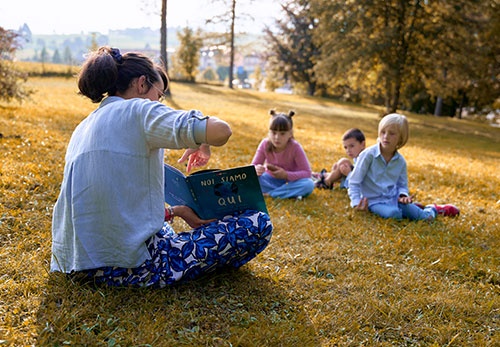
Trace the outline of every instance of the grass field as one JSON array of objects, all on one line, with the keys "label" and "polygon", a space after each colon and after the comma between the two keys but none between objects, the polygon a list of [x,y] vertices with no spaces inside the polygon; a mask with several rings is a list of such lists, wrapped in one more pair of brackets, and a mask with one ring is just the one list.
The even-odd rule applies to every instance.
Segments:
[{"label": "grass field", "polygon": [[[54,346],[70,345],[139,346],[314,346],[359,345],[452,346],[500,346],[500,129],[464,120],[410,114],[410,140],[401,151],[408,163],[410,190],[423,204],[453,202],[463,211],[458,218],[440,217],[433,223],[388,220],[350,210],[346,190],[317,191],[302,201],[266,199],[274,229],[273,237],[267,249],[253,261],[236,271],[223,271],[196,281],[159,290],[97,288],[72,281],[63,275],[48,273],[51,243],[51,216],[62,179],[65,149],[74,128],[96,106],[76,94],[76,84],[73,78],[31,78],[28,85],[37,91],[26,103],[0,103],[1,210],[0,215],[0,344]],[[339,136],[352,126],[360,127],[367,136],[367,145],[375,144],[379,109],[338,103],[325,99],[225,89],[221,87],[173,83],[173,98],[166,103],[181,110],[194,108],[229,121],[234,134],[225,147],[213,149],[209,168],[225,168],[249,163],[260,140],[267,135],[268,109],[282,111],[295,110],[295,138],[304,146],[314,172],[328,167],[343,154]],[[167,151],[167,161],[174,163],[182,151]],[[177,219],[173,227],[179,231],[188,227]]]}]

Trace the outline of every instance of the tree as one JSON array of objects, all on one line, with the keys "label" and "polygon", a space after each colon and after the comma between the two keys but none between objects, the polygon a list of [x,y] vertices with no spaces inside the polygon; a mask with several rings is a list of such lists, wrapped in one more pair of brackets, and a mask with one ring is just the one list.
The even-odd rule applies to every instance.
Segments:
[{"label": "tree", "polygon": [[176,62],[182,75],[190,82],[194,82],[199,62],[200,50],[203,44],[203,41],[200,35],[200,31],[194,32],[190,27],[185,27],[182,32],[178,32],[177,35],[180,43],[176,55]]},{"label": "tree", "polygon": [[[160,41],[160,58],[166,73],[168,74],[168,67],[167,44],[167,0],[162,0],[161,15]],[[171,88],[169,87],[166,92],[167,96],[171,96]]]},{"label": "tree", "polygon": [[8,101],[12,99],[16,99],[20,101],[29,96],[32,92],[23,86],[23,82],[27,81],[27,74],[24,73],[16,69],[12,60],[14,57],[16,51],[19,47],[17,41],[18,34],[10,30],[6,30],[0,27],[0,99]]},{"label": "tree", "polygon": [[412,59],[418,54],[418,39],[425,39],[425,4],[423,0],[392,0],[384,1],[358,0],[347,2],[339,0],[310,0],[314,3],[313,8],[319,19],[319,28],[316,32],[315,38],[323,47],[321,63],[315,68],[326,80],[341,83],[347,82],[351,85],[373,94],[382,93],[385,100],[387,112],[394,112],[400,103],[401,90],[406,80],[412,77],[412,71],[407,67],[413,63]]},{"label": "tree", "polygon": [[305,83],[307,86],[307,91],[309,95],[314,95],[318,85],[314,65],[320,54],[320,50],[319,46],[315,44],[313,37],[316,26],[316,21],[310,10],[310,0],[293,0],[282,6],[286,19],[276,21],[278,32],[274,33],[268,26],[265,30],[266,38],[270,46],[269,51],[271,65],[279,74],[288,76],[292,82],[299,83]]},{"label": "tree", "polygon": [[209,81],[214,81],[216,78],[216,74],[212,68],[208,68],[203,71],[203,75],[202,75],[204,80]]},{"label": "tree", "polygon": [[[167,0],[161,0],[161,8],[158,12],[158,0],[142,0],[144,7],[141,9],[149,14],[153,13],[156,15],[160,13],[161,22],[160,31],[160,60],[167,75],[169,75],[168,63],[167,42],[167,36],[168,32],[167,23],[167,7],[168,3]],[[171,96],[171,85],[165,93],[167,96]]]},{"label": "tree", "polygon": [[[222,36],[225,42],[223,43],[228,43],[230,47],[229,77],[229,83],[228,85],[232,90],[233,86],[234,62],[235,50],[235,24],[237,17],[236,12],[236,8],[237,0],[211,0],[214,2],[222,2],[227,10],[222,14],[214,17],[206,21],[208,23],[223,23],[228,24],[229,28],[229,32]],[[243,14],[240,16],[247,16],[249,15]],[[248,0],[251,2],[254,0]]]},{"label": "tree", "polygon": [[52,59],[52,62],[56,64],[58,64],[62,63],[62,60],[58,49],[57,48],[54,52]]},{"label": "tree", "polygon": [[45,46],[44,45],[40,54],[40,60],[42,64],[42,72],[44,75],[45,71],[45,62],[49,61],[48,60],[48,54],[47,50]]},{"label": "tree", "polygon": [[99,47],[99,45],[97,39],[97,34],[96,32],[92,32],[91,35],[90,46],[88,47],[90,51],[97,51]]},{"label": "tree", "polygon": [[73,59],[71,51],[72,50],[68,47],[70,46],[65,46],[64,52],[63,55],[63,59],[64,63],[68,65],[72,65],[73,63]]},{"label": "tree", "polygon": [[264,77],[262,73],[262,68],[259,66],[257,66],[254,71],[253,75],[250,77],[253,77],[254,81],[255,81],[254,84],[255,89],[260,90],[261,87],[263,83]]},{"label": "tree", "polygon": [[[396,0],[380,1],[354,0],[349,2],[338,0],[310,0],[313,13],[318,17],[318,26],[314,36],[316,43],[322,47],[321,59],[317,60],[314,68],[320,78],[333,89],[341,85],[351,89],[373,102],[383,98],[387,112],[393,112],[399,107],[413,107],[415,97],[448,101],[455,99],[474,99],[477,104],[491,102],[494,92],[490,94],[489,90],[498,92],[498,77],[498,64],[493,56],[498,56],[498,40],[492,38],[499,36],[499,29],[492,29],[498,21],[498,2],[493,1],[459,0],[430,1],[422,0]],[[435,113],[440,114],[438,102]]]},{"label": "tree", "polygon": [[225,81],[226,77],[227,79],[229,74],[229,70],[228,66],[218,65],[216,72],[219,80],[221,81]]},{"label": "tree", "polygon": [[478,2],[455,0],[449,0],[432,13],[439,18],[438,33],[433,44],[439,44],[441,50],[429,50],[431,54],[426,54],[428,66],[432,68],[425,77],[426,86],[430,94],[437,98],[435,115],[441,115],[439,108],[439,100],[445,100],[457,106],[457,110],[453,113],[460,118],[466,102],[478,110],[491,107],[500,94],[500,63],[496,57],[500,56],[500,43],[497,38],[500,34],[500,2]]}]

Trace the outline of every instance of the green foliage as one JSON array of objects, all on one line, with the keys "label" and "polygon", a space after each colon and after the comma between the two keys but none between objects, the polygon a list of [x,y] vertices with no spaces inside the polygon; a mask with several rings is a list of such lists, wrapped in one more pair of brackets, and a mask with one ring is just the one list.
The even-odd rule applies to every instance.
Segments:
[{"label": "green foliage", "polygon": [[269,45],[270,66],[276,72],[273,74],[281,74],[285,79],[289,79],[294,83],[302,83],[307,85],[307,94],[314,95],[318,87],[318,81],[314,67],[316,61],[320,54],[320,48],[313,39],[313,35],[316,27],[316,22],[310,9],[310,0],[295,0],[281,6],[287,18],[275,21],[279,31],[276,33],[269,28],[264,29]]},{"label": "green foliage", "polygon": [[52,62],[56,64],[58,64],[62,63],[62,59],[61,57],[58,49],[57,48],[54,52],[52,59]]},{"label": "green foliage", "polygon": [[414,108],[413,104],[432,97],[452,98],[460,102],[465,94],[473,105],[491,105],[499,95],[500,83],[498,79],[499,67],[494,56],[498,50],[498,40],[491,39],[498,31],[498,2],[481,2],[466,0],[450,0],[439,2],[417,0],[376,2],[365,0],[346,1],[311,0],[312,10],[318,22],[314,37],[316,43],[322,47],[322,55],[315,66],[315,70],[322,81],[328,84],[332,90],[341,89],[347,86],[363,97],[365,101],[378,102],[382,99],[388,111],[394,111],[399,107]]},{"label": "green foliage", "polygon": [[45,46],[44,45],[40,54],[40,62],[43,64],[47,62],[48,62],[49,56],[48,52]]},{"label": "green foliage", "polygon": [[208,68],[204,70],[202,74],[203,79],[204,79],[208,81],[214,81],[216,78],[216,74],[212,68]]},{"label": "green foliage", "polygon": [[227,66],[219,65],[216,70],[219,81],[225,81],[229,74],[229,69]]},{"label": "green foliage", "polygon": [[24,87],[23,83],[27,81],[27,74],[17,69],[12,61],[18,46],[16,39],[18,35],[14,31],[6,30],[0,27],[0,100],[5,100],[16,99],[20,101],[27,97],[32,92]]},{"label": "green foliage", "polygon": [[[452,202],[462,210],[458,218],[439,217],[432,223],[389,220],[351,210],[345,189],[317,190],[301,201],[265,198],[274,228],[270,244],[259,256],[238,270],[221,271],[197,280],[159,290],[98,287],[61,274],[48,272],[51,253],[51,218],[62,180],[66,147],[74,128],[97,106],[76,94],[76,80],[61,78],[29,78],[29,87],[39,91],[24,104],[4,103],[0,104],[0,163],[0,237],[2,249],[0,253],[0,327],[2,344],[10,346],[103,346],[496,346],[500,344],[500,174],[500,129],[469,121],[409,114],[410,140],[401,150],[408,164],[410,190],[422,204]],[[303,145],[314,172],[329,167],[344,154],[340,139],[346,129],[359,125],[365,133],[368,145],[375,144],[379,109],[314,97],[304,97],[174,82],[176,92],[168,104],[179,109],[197,109],[225,120],[231,125],[234,134],[224,147],[213,147],[208,169],[245,165],[250,162],[260,141],[268,132],[269,109],[294,110],[294,137]],[[184,170],[177,162],[182,150],[166,150],[166,161]],[[189,227],[177,219],[172,227],[179,232]]]},{"label": "green foliage", "polygon": [[99,45],[97,41],[97,37],[98,33],[97,32],[93,32],[92,31],[91,36],[90,46],[88,47],[89,51],[94,52],[92,51],[97,51],[99,47]]},{"label": "green foliage", "polygon": [[64,50],[64,63],[68,65],[72,65],[73,63],[73,59],[71,51],[69,47],[67,45]]},{"label": "green foliage", "polygon": [[174,62],[175,68],[181,73],[182,77],[191,82],[195,82],[195,77],[197,73],[197,68],[199,64],[199,51],[203,44],[203,41],[200,35],[200,31],[194,32],[190,27],[185,27],[182,32],[178,32],[177,34],[180,44],[176,53],[176,58]]},{"label": "green foliage", "polygon": [[261,67],[259,66],[257,66],[254,71],[254,72],[251,76],[255,81],[255,89],[259,90],[262,85],[263,81],[264,83],[264,78]]}]

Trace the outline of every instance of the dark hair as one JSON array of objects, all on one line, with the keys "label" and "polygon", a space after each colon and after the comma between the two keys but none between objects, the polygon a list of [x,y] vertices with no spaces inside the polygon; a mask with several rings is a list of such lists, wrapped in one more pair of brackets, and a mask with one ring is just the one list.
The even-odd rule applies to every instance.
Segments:
[{"label": "dark hair", "polygon": [[270,110],[269,113],[272,117],[269,124],[269,129],[275,131],[287,131],[293,129],[293,125],[292,116],[296,113],[293,111],[289,111],[288,115],[283,113],[277,113],[273,110]]},{"label": "dark hair", "polygon": [[[273,110],[270,110],[269,113],[272,117],[269,124],[269,130],[274,131],[288,131],[293,129],[293,123],[292,118],[295,113],[292,109],[288,114],[282,113],[277,113]],[[269,153],[271,151],[275,148],[269,140],[266,149]]]},{"label": "dark hair", "polygon": [[147,84],[150,88],[155,82],[162,80],[164,84],[164,91],[166,91],[169,83],[168,77],[163,68],[158,65],[154,64],[150,58],[140,53],[130,52],[121,55],[118,49],[104,46],[94,52],[90,53],[83,65],[78,77],[78,86],[81,94],[86,96],[91,99],[94,103],[100,102],[105,96],[113,96],[118,92],[123,93],[129,88],[132,81],[141,76],[145,76]]},{"label": "dark hair", "polygon": [[365,141],[365,137],[363,133],[360,129],[356,128],[352,128],[352,129],[347,130],[344,134],[342,138],[343,142],[344,141],[351,138],[357,139],[356,140],[361,143]]}]

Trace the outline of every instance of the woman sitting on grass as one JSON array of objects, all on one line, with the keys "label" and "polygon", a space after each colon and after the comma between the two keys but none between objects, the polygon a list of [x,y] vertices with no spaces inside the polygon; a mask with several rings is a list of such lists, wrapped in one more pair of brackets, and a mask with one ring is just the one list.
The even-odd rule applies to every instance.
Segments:
[{"label": "woman sitting on grass", "polygon": [[409,196],[406,161],[397,150],[404,146],[408,139],[408,122],[405,116],[395,113],[386,116],[379,122],[378,133],[378,143],[364,150],[359,156],[349,181],[348,193],[350,197],[352,207],[361,211],[370,211],[382,217],[400,219],[404,217],[413,220],[427,220],[431,221],[439,214],[453,216],[460,214],[458,208],[452,205],[433,205],[424,206],[413,203],[413,197]]},{"label": "woman sitting on grass", "polygon": [[[222,266],[239,267],[253,258],[265,248],[270,240],[272,228],[268,215],[262,212],[248,211],[220,220],[201,220],[188,206],[170,206],[165,214],[164,193],[164,148],[178,149],[187,148],[180,161],[189,159],[188,167],[206,165],[210,156],[210,145],[223,146],[232,134],[227,123],[216,118],[204,116],[198,111],[176,111],[159,102],[168,86],[168,79],[164,71],[147,57],[138,53],[127,53],[122,56],[117,49],[102,47],[87,58],[79,75],[78,84],[81,93],[96,103],[101,102],[98,108],[79,124],[73,133],[67,149],[62,187],[53,213],[51,271],[82,274],[91,278],[96,282],[116,286],[163,286],[185,279],[191,279]],[[182,218],[193,230],[176,234],[165,220],[173,221],[174,215]]]}]

